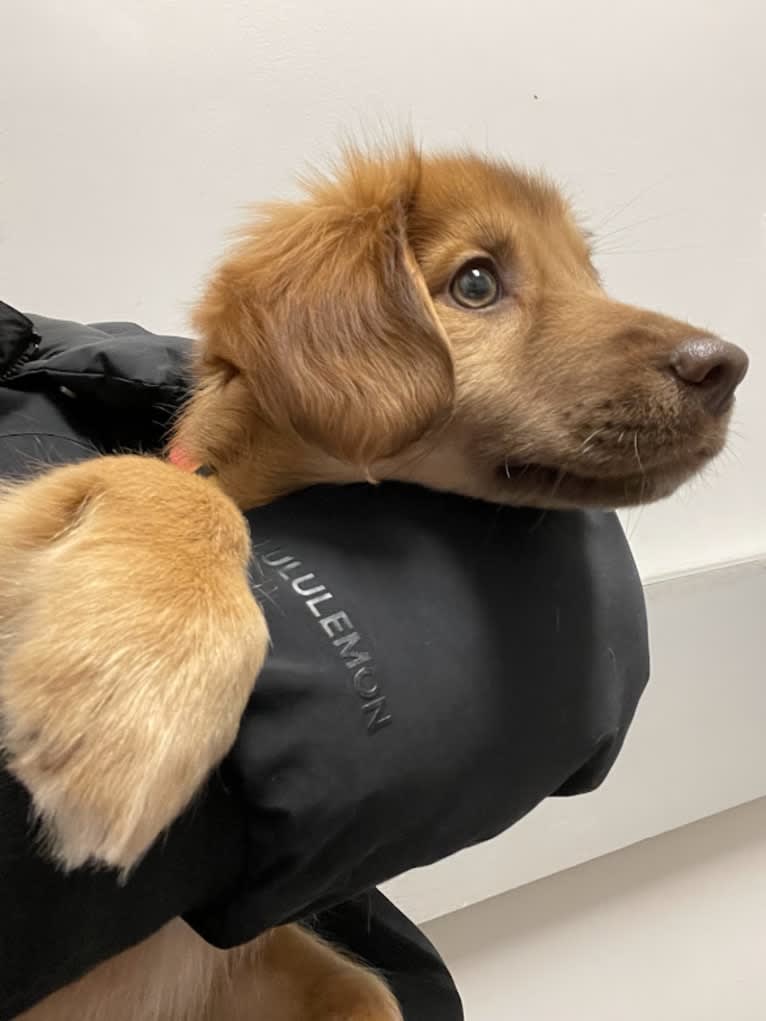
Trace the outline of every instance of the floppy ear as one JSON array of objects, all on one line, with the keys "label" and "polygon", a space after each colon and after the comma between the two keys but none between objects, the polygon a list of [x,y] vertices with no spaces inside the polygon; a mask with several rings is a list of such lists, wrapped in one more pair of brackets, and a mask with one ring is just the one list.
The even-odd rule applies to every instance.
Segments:
[{"label": "floppy ear", "polygon": [[[229,431],[244,427],[244,416],[257,417],[279,430],[289,430],[333,456],[363,466],[400,451],[443,422],[451,410],[454,385],[453,366],[448,344],[407,239],[407,213],[415,197],[419,176],[419,158],[414,154],[377,162],[352,155],[338,181],[313,180],[305,202],[271,206],[215,276],[194,318],[202,339],[200,400],[213,408],[215,391],[229,390],[224,413]],[[230,399],[239,388],[236,410]]]}]

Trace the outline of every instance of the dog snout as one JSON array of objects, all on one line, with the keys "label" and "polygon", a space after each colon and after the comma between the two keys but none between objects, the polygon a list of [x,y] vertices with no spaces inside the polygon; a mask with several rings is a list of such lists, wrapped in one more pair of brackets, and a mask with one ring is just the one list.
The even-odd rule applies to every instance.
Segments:
[{"label": "dog snout", "polygon": [[742,349],[735,345],[711,336],[693,336],[683,341],[671,352],[669,363],[672,373],[701,399],[707,411],[713,415],[720,415],[726,412],[730,406],[736,389],[745,376],[748,366],[748,357]]}]

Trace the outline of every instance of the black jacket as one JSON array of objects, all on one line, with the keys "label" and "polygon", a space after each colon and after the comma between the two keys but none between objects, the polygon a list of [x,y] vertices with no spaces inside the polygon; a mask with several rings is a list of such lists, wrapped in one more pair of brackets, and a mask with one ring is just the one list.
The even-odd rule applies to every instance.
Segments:
[{"label": "black jacket", "polygon": [[[388,972],[408,1021],[457,1021],[462,1015],[456,993],[433,948],[374,888],[384,880],[502,832],[550,795],[583,793],[600,784],[614,762],[649,674],[642,591],[617,518],[602,513],[550,513],[505,509],[401,485],[311,489],[248,514],[255,547],[251,574],[269,622],[274,647],[243,719],[238,744],[199,802],[158,844],[124,888],[109,873],[86,870],[64,877],[36,854],[28,832],[26,795],[5,775],[0,786],[0,1021],[182,913],[211,943],[231,947],[278,923],[302,918]],[[41,463],[62,463],[117,450],[159,450],[186,386],[187,342],[118,323],[90,327],[32,316],[31,321],[0,305],[0,472],[22,476]]]}]

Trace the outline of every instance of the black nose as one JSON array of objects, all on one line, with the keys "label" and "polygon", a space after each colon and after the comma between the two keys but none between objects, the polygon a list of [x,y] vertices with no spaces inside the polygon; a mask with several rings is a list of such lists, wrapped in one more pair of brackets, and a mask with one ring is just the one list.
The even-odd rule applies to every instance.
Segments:
[{"label": "black nose", "polygon": [[670,367],[679,380],[691,387],[702,400],[707,410],[714,415],[720,415],[728,410],[735,391],[747,372],[749,361],[744,351],[735,345],[714,337],[696,336],[684,341],[675,348],[670,356]]}]

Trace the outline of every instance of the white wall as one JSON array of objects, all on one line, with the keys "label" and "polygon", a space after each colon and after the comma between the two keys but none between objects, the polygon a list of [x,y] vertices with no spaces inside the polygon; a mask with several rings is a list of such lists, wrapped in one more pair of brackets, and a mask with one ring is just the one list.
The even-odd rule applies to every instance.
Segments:
[{"label": "white wall", "polygon": [[762,1021],[766,1014],[766,972],[764,968],[764,918],[766,914],[766,801],[761,801],[558,875],[432,923],[426,930],[452,968],[464,1001],[466,1021]]},{"label": "white wall", "polygon": [[766,433],[762,299],[766,270],[766,73],[763,62],[766,10],[761,0],[672,0],[485,0],[479,5],[430,0],[4,0],[0,8],[0,293],[23,309],[87,320],[127,317],[159,330],[183,330],[187,303],[244,203],[285,191],[294,168],[327,152],[343,130],[410,123],[429,145],[471,144],[549,168],[604,231],[602,264],[609,285],[624,298],[657,306],[717,330],[748,347],[755,363],[737,414],[737,439],[732,453],[703,481],[670,503],[630,516],[629,525],[644,574],[656,575],[711,562],[748,557],[766,550],[766,467],[760,441]]}]

